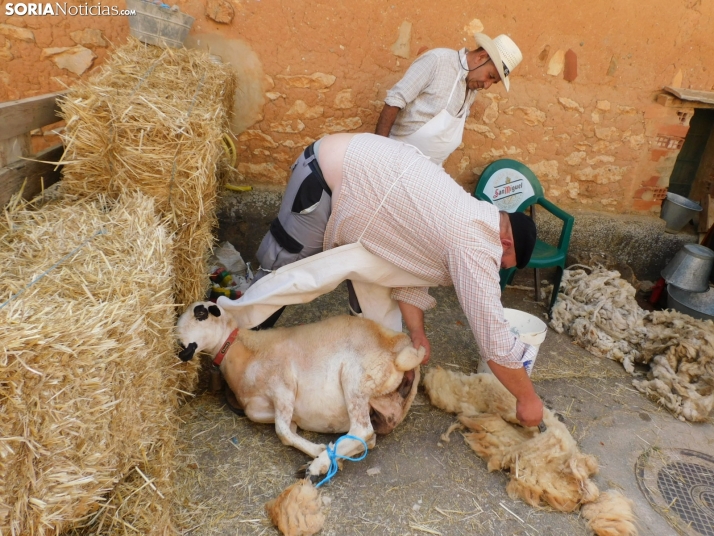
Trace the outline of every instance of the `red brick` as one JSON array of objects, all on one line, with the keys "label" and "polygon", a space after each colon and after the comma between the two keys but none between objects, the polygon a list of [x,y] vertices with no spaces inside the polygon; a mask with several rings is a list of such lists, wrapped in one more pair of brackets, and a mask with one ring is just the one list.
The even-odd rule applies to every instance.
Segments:
[{"label": "red brick", "polygon": [[570,48],[565,54],[564,63],[564,72],[563,77],[566,81],[570,82],[574,81],[577,77],[577,56],[575,52]]},{"label": "red brick", "polygon": [[658,134],[665,136],[679,137],[682,138],[686,137],[689,129],[689,125],[682,125],[678,124],[676,125],[663,125],[658,128]]}]

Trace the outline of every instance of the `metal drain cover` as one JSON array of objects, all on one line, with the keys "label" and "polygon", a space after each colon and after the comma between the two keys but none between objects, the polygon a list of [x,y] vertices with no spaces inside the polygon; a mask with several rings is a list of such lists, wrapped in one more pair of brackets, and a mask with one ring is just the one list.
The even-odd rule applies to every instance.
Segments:
[{"label": "metal drain cover", "polygon": [[638,458],[635,469],[638,486],[653,508],[657,511],[681,534],[689,536],[714,536],[714,457],[695,451],[684,449],[659,449],[653,448],[647,450]]}]

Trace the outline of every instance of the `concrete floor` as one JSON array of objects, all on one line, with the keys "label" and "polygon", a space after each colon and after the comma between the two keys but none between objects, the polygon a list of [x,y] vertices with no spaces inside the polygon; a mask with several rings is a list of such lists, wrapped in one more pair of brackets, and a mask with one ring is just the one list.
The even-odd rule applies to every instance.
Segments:
[{"label": "concrete floor", "polygon": [[[344,469],[322,490],[327,503],[324,536],[379,535],[586,535],[591,533],[577,513],[563,514],[546,508],[537,509],[509,498],[505,491],[508,475],[498,472],[491,473],[456,432],[449,443],[440,442],[440,436],[456,418],[430,405],[422,387],[408,417],[391,435],[379,437],[376,447],[363,462],[345,463]],[[632,388],[631,378],[618,363],[598,358],[573,344],[568,336],[549,331],[538,356],[533,375],[536,388],[548,407],[560,414],[583,451],[599,458],[600,472],[595,481],[602,491],[614,487],[633,500],[641,535],[669,536],[679,534],[666,519],[652,508],[638,487],[634,465],[641,454],[671,448],[688,448],[714,457],[714,425],[682,423]],[[204,535],[273,535],[278,533],[267,520],[262,506],[294,481],[293,472],[308,460],[302,453],[280,444],[271,425],[259,425],[234,415],[223,406],[222,397],[208,393],[204,388],[182,411],[181,455],[185,461],[179,469],[184,511],[194,516],[194,527],[185,534]],[[431,289],[439,304],[425,316],[432,347],[431,367],[438,365],[467,373],[475,372],[479,352],[452,288]],[[308,305],[289,307],[277,325],[304,323],[347,312],[344,286]],[[503,297],[504,306],[544,316],[546,307],[534,301],[530,292],[508,288]],[[338,437],[304,433],[307,437],[324,442]]]}]

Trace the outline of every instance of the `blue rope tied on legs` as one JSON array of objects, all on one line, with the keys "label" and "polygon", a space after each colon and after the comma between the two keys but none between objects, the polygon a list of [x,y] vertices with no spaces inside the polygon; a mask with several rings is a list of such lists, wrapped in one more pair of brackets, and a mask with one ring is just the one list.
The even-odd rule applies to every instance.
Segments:
[{"label": "blue rope tied on legs", "polygon": [[[337,439],[333,446],[327,445],[327,451],[330,462],[330,466],[324,479],[314,486],[318,488],[332,479],[332,477],[338,472],[338,466],[337,459],[343,459],[355,462],[363,460],[368,455],[368,448],[366,442],[361,438],[348,434]],[[337,453],[337,447],[341,441],[347,439],[351,439],[361,442],[364,447],[364,450],[360,457],[354,458],[338,454]]]}]

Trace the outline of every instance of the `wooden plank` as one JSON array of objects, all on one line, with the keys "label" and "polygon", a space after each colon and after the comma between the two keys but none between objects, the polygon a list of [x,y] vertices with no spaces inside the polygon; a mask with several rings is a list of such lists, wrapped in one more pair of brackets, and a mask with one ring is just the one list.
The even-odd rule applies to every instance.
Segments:
[{"label": "wooden plank", "polygon": [[60,121],[62,119],[56,114],[59,110],[56,100],[57,96],[61,95],[65,92],[58,92],[25,99],[0,103],[0,124],[2,128],[0,132],[0,140],[11,138],[27,133],[35,129]]},{"label": "wooden plank", "polygon": [[0,168],[1,168],[13,163],[30,154],[31,140],[29,133],[24,134],[3,140],[0,140]]},{"label": "wooden plank", "polygon": [[63,154],[64,148],[61,144],[47,149],[33,156],[33,160],[20,160],[0,169],[0,207],[4,207],[15,193],[21,189],[23,182],[27,179],[23,192],[23,198],[30,199],[40,193],[42,189],[42,184],[46,188],[60,180],[60,168],[55,170],[55,164],[51,164],[35,161],[36,160],[55,162],[59,161]]}]

